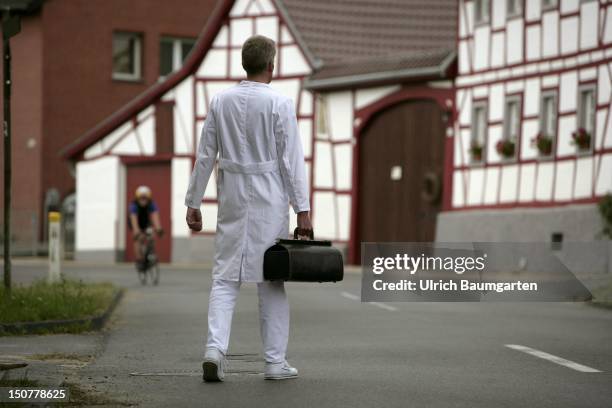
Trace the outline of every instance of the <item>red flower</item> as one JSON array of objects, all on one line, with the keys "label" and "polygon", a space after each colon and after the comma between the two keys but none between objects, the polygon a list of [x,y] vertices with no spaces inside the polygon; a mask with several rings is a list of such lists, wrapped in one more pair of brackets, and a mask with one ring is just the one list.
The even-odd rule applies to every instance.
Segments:
[{"label": "red flower", "polygon": [[515,142],[511,140],[507,139],[503,139],[499,141],[498,141],[496,145],[496,150],[502,157],[506,158],[510,158],[514,157],[515,149]]},{"label": "red flower", "polygon": [[589,150],[591,143],[591,135],[583,128],[579,128],[572,133],[572,144],[576,146],[581,150]]},{"label": "red flower", "polygon": [[552,137],[547,135],[540,131],[531,141],[532,145],[536,147],[541,155],[547,156],[551,154],[552,150]]}]

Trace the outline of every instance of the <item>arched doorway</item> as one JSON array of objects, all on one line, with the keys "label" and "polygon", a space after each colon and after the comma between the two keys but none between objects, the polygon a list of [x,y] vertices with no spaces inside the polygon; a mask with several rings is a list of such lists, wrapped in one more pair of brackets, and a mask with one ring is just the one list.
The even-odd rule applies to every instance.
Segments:
[{"label": "arched doorway", "polygon": [[388,241],[403,242],[434,241],[436,218],[441,208],[442,186],[444,163],[444,138],[446,125],[443,112],[438,103],[432,100],[406,100],[393,105],[377,113],[370,119],[361,132],[359,143],[358,172],[358,205],[357,220],[358,242],[383,242]]}]

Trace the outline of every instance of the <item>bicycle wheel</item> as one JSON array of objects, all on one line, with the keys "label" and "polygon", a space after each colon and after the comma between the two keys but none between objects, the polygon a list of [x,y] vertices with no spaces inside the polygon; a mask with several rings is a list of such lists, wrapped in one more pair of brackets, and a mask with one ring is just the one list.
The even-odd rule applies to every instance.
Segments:
[{"label": "bicycle wheel", "polygon": [[154,263],[149,270],[150,278],[151,276],[151,281],[153,285],[158,285],[160,280],[160,274],[159,265],[156,261],[155,265]]},{"label": "bicycle wheel", "polygon": [[146,285],[147,281],[147,271],[140,271],[139,269],[138,274],[139,280],[142,285]]}]

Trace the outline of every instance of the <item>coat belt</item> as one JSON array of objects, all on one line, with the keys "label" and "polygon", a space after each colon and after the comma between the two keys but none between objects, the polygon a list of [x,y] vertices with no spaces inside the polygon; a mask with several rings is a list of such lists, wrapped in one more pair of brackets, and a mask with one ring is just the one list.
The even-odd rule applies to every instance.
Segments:
[{"label": "coat belt", "polygon": [[220,158],[218,163],[219,169],[230,172],[234,173],[251,174],[261,174],[270,172],[274,171],[278,169],[278,160],[273,160],[269,161],[244,164],[238,163],[224,158]]}]

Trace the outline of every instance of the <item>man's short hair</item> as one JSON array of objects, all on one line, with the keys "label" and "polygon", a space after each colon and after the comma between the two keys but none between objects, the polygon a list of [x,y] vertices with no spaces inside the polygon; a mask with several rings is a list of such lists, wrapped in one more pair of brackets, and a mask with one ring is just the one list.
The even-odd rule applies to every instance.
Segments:
[{"label": "man's short hair", "polygon": [[269,64],[273,64],[276,52],[275,43],[272,39],[259,35],[255,35],[246,40],[242,47],[242,65],[249,76],[263,72]]}]

